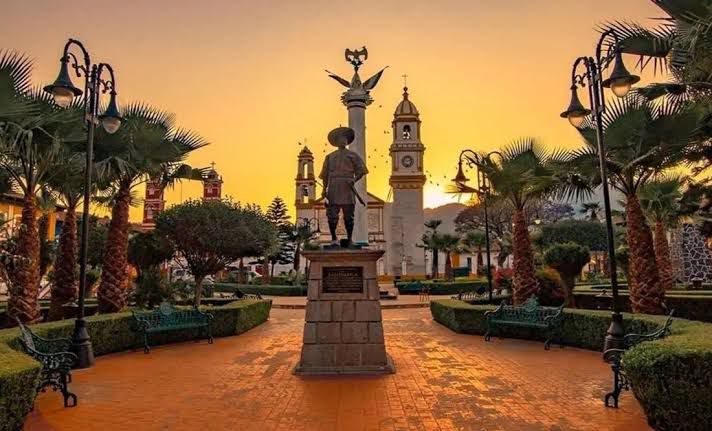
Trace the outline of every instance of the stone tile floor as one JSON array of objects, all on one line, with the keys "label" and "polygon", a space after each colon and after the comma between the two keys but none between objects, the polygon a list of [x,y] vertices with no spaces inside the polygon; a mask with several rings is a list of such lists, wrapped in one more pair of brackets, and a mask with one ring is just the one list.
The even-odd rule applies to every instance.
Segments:
[{"label": "stone tile floor", "polygon": [[72,387],[79,397],[79,407],[63,409],[58,393],[42,394],[26,423],[25,430],[251,430],[255,431],[411,430],[649,430],[637,401],[630,393],[623,394],[620,410],[604,408],[601,398],[610,385],[610,371],[598,353],[569,348],[544,351],[541,343],[500,338],[486,344],[481,337],[456,334],[432,321],[428,309],[384,310],[387,347],[396,365],[397,374],[384,377],[302,378],[290,374],[299,356],[304,310],[273,310],[269,322],[240,336],[218,339],[213,346],[203,342],[156,347],[148,356],[137,350],[99,358],[94,368],[76,372]]}]

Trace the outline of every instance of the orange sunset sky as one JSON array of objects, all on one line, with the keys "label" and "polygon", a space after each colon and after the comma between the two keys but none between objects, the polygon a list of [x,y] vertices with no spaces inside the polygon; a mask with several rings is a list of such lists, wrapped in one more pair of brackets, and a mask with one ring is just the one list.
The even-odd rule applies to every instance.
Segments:
[{"label": "orange sunset sky", "polygon": [[[41,86],[55,79],[63,45],[69,36],[83,41],[96,61],[110,62],[116,70],[120,102],[141,100],[175,113],[180,126],[196,130],[212,144],[194,153],[188,163],[203,167],[214,161],[225,182],[223,192],[237,200],[265,205],[277,195],[293,203],[298,142],[306,140],[316,157],[317,170],[323,161],[327,131],[347,122],[346,111],[339,98],[343,88],[325,74],[324,68],[350,79],[353,70],[344,60],[344,48],[368,47],[370,57],[361,70],[364,79],[386,65],[390,66],[372,95],[376,101],[367,109],[367,138],[370,191],[385,199],[388,194],[388,151],[392,114],[402,95],[403,74],[407,74],[410,93],[421,114],[426,169],[434,179],[425,188],[425,206],[437,206],[455,200],[442,192],[448,179],[454,175],[457,155],[462,148],[494,149],[519,136],[534,135],[550,146],[575,147],[581,142],[575,130],[558,116],[568,102],[571,64],[576,55],[591,55],[597,38],[596,24],[609,20],[622,19],[646,22],[662,13],[648,0],[407,0],[354,1],[330,0],[134,0],[110,1],[0,0],[0,37],[2,47],[28,53],[35,61],[34,82]],[[200,183],[183,183],[167,193],[168,205],[202,194]],[[140,222],[141,207],[135,207],[130,216]],[[632,70],[636,59],[628,57],[627,64]]]}]

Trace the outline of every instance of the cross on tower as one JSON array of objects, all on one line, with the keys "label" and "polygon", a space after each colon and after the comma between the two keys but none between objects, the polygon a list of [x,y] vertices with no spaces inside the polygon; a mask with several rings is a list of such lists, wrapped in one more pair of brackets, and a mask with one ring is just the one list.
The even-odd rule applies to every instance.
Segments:
[{"label": "cross on tower", "polygon": [[211,165],[211,169],[214,170],[216,164],[213,160],[210,164]]},{"label": "cross on tower", "polygon": [[402,77],[404,81],[404,87],[407,87],[407,79],[408,75],[407,74],[403,74]]}]

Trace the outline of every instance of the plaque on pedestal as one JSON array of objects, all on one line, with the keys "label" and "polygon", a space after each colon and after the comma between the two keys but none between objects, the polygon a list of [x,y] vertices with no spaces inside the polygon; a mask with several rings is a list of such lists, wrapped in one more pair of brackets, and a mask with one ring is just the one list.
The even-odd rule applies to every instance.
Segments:
[{"label": "plaque on pedestal", "polygon": [[303,255],[310,261],[307,303],[301,356],[294,372],[300,375],[367,374],[386,374],[394,372],[394,366],[386,351],[384,337],[377,276],[377,261],[385,252],[381,250],[330,249],[315,251],[304,251]]}]

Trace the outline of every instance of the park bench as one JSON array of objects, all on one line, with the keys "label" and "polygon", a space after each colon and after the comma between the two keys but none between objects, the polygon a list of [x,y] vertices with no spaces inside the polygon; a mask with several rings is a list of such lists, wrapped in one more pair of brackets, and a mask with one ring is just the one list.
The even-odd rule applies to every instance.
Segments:
[{"label": "park bench", "polygon": [[525,303],[520,306],[507,305],[504,300],[495,310],[485,312],[485,316],[487,321],[487,329],[484,337],[486,341],[490,341],[495,328],[499,326],[514,326],[534,328],[540,329],[546,332],[547,338],[544,344],[545,350],[549,350],[553,335],[560,335],[560,331],[563,321],[563,305],[557,308],[553,307],[543,307],[539,305],[538,300],[534,297],[530,297]]},{"label": "park bench", "polygon": [[69,351],[72,344],[71,339],[66,338],[46,339],[35,334],[18,319],[21,335],[20,342],[26,354],[38,361],[41,365],[40,379],[37,389],[37,393],[44,392],[49,388],[62,393],[65,407],[73,407],[77,405],[77,396],[69,391],[68,385],[71,381],[71,369],[77,360],[77,356]]},{"label": "park bench", "polygon": [[487,286],[479,286],[476,290],[468,292],[461,292],[454,296],[452,296],[452,299],[456,299],[467,302],[482,299],[488,296]]},{"label": "park bench", "polygon": [[188,309],[179,309],[164,301],[156,310],[132,310],[133,317],[135,321],[135,331],[143,334],[144,344],[144,353],[150,353],[149,338],[149,334],[168,332],[177,330],[196,329],[205,329],[209,344],[213,343],[211,324],[213,318],[212,314],[200,311],[196,308]]},{"label": "park bench", "polygon": [[[604,402],[607,407],[611,407],[618,408],[618,402],[620,394],[623,390],[630,390],[630,383],[625,372],[623,358],[623,354],[631,348],[643,342],[661,339],[667,336],[670,332],[674,310],[671,310],[664,324],[656,330],[648,334],[628,334],[624,336],[623,348],[614,348],[606,350],[603,355],[604,359],[611,364],[611,368],[613,372],[613,390],[605,395]],[[610,403],[611,399],[613,402],[612,406]]]}]

